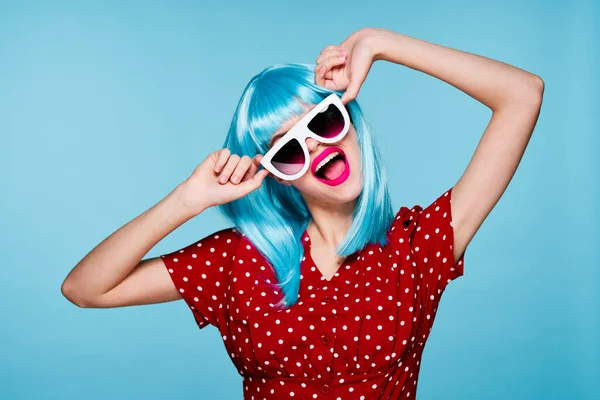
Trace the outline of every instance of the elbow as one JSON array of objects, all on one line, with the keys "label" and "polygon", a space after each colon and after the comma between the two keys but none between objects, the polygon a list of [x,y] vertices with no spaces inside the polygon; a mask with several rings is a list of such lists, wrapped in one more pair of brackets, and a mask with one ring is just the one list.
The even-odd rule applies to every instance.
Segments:
[{"label": "elbow", "polygon": [[543,80],[540,76],[536,75],[533,76],[534,86],[541,96],[542,96],[545,88],[545,84]]},{"label": "elbow", "polygon": [[531,80],[528,91],[529,95],[527,97],[527,102],[531,105],[539,109],[541,106],[543,100],[543,96],[545,88],[545,84],[543,80],[540,76],[536,75],[532,75]]},{"label": "elbow", "polygon": [[528,76],[520,82],[518,86],[496,107],[492,107],[493,112],[502,109],[507,109],[516,110],[519,112],[527,112],[538,113],[541,107],[545,86],[543,79],[537,75],[528,73]]},{"label": "elbow", "polygon": [[63,296],[73,304],[81,308],[86,308],[90,306],[78,292],[73,284],[69,280],[65,280],[61,286],[61,292]]}]

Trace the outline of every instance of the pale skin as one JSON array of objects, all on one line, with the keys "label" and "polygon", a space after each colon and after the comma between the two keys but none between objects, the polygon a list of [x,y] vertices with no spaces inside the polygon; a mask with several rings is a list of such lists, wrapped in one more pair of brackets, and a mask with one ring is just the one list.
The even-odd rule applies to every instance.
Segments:
[{"label": "pale skin", "polygon": [[[435,44],[383,29],[365,28],[353,33],[340,44],[325,47],[316,60],[315,83],[333,90],[345,90],[342,100],[345,104],[356,97],[374,62],[380,60],[403,65],[428,74],[454,86],[491,109],[492,116],[465,171],[453,187],[452,207],[455,262],[462,255],[472,238],[505,191],[521,160],[538,118],[545,85],[540,77],[504,63],[473,54]],[[231,154],[228,149],[221,149],[210,154],[189,177],[158,203],[110,235],[82,259],[69,274],[63,283],[62,292],[72,302],[81,307],[106,308],[157,303],[181,299],[159,257],[142,259],[157,243],[179,226],[208,208],[243,196],[258,188],[269,173],[259,168],[260,154],[253,158]],[[292,183],[276,179],[283,184],[293,184],[301,191],[313,217],[308,229],[312,244],[311,255],[325,277],[332,278],[341,261],[334,252],[350,227],[350,215],[363,182],[356,175],[337,188],[318,186],[311,174],[307,174]],[[349,156],[361,162],[354,137],[349,133],[339,144]],[[307,143],[312,161],[326,146],[309,138]],[[273,136],[285,132],[311,108],[307,108],[303,114],[290,119]],[[225,175],[225,182],[217,181],[220,175]]]},{"label": "pale skin", "polygon": [[[292,185],[298,189],[306,203],[312,218],[308,225],[307,230],[311,240],[311,256],[320,272],[327,280],[331,280],[333,276],[346,257],[336,255],[336,248],[342,242],[352,223],[352,214],[356,204],[356,200],[362,190],[363,184],[362,174],[356,172],[361,171],[361,155],[356,132],[351,124],[348,134],[341,140],[330,145],[325,144],[308,137],[306,141],[310,156],[310,162],[329,146],[339,147],[343,150],[350,167],[350,176],[344,183],[333,188],[319,181],[309,172],[294,181],[287,181],[274,177],[279,183],[286,185]],[[289,119],[279,130],[274,133],[272,140],[273,145],[279,139],[279,135],[285,133],[315,106],[305,107],[305,112],[296,117]]]}]

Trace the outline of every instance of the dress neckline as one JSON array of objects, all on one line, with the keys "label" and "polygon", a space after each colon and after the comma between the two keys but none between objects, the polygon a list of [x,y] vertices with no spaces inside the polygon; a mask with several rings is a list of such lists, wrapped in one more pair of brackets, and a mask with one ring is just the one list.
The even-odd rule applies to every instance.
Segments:
[{"label": "dress neckline", "polygon": [[354,260],[350,258],[356,255],[356,252],[346,257],[336,270],[330,279],[328,279],[325,277],[313,258],[310,251],[312,246],[312,242],[309,234],[306,227],[301,237],[301,240],[304,247],[304,256],[309,262],[309,266],[314,266],[319,277],[319,278],[328,283],[332,283],[336,279],[341,279],[341,274],[344,268],[344,265],[349,265]]}]

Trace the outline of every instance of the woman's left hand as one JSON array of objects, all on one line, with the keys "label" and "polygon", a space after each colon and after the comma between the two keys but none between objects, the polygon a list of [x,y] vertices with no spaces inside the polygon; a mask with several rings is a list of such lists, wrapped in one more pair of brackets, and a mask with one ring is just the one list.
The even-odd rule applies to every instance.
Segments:
[{"label": "woman's left hand", "polygon": [[330,45],[324,48],[316,59],[315,76],[315,83],[328,89],[338,91],[345,90],[341,99],[344,104],[356,98],[360,89],[366,78],[375,59],[376,51],[375,40],[381,34],[381,30],[373,28],[364,28],[353,33],[338,46]]}]

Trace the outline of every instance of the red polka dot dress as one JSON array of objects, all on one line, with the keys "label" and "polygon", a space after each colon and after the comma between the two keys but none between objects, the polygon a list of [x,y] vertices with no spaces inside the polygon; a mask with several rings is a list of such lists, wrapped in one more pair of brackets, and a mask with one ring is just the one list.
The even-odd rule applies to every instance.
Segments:
[{"label": "red polka dot dress", "polygon": [[276,281],[274,273],[252,243],[235,228],[224,229],[173,253],[160,255],[173,281],[192,312],[198,327],[203,328],[209,324],[218,328],[229,356],[243,378],[244,399],[415,399],[421,356],[435,317],[441,295],[449,282],[463,274],[464,252],[455,264],[453,253],[454,236],[450,204],[452,187],[424,209],[418,205],[400,208],[390,229],[386,246],[369,244],[363,249],[349,256],[330,280],[325,279],[310,256],[311,240],[306,230],[301,237],[305,255],[301,263],[301,278],[298,302],[284,311],[274,308],[283,295],[268,285]]}]

